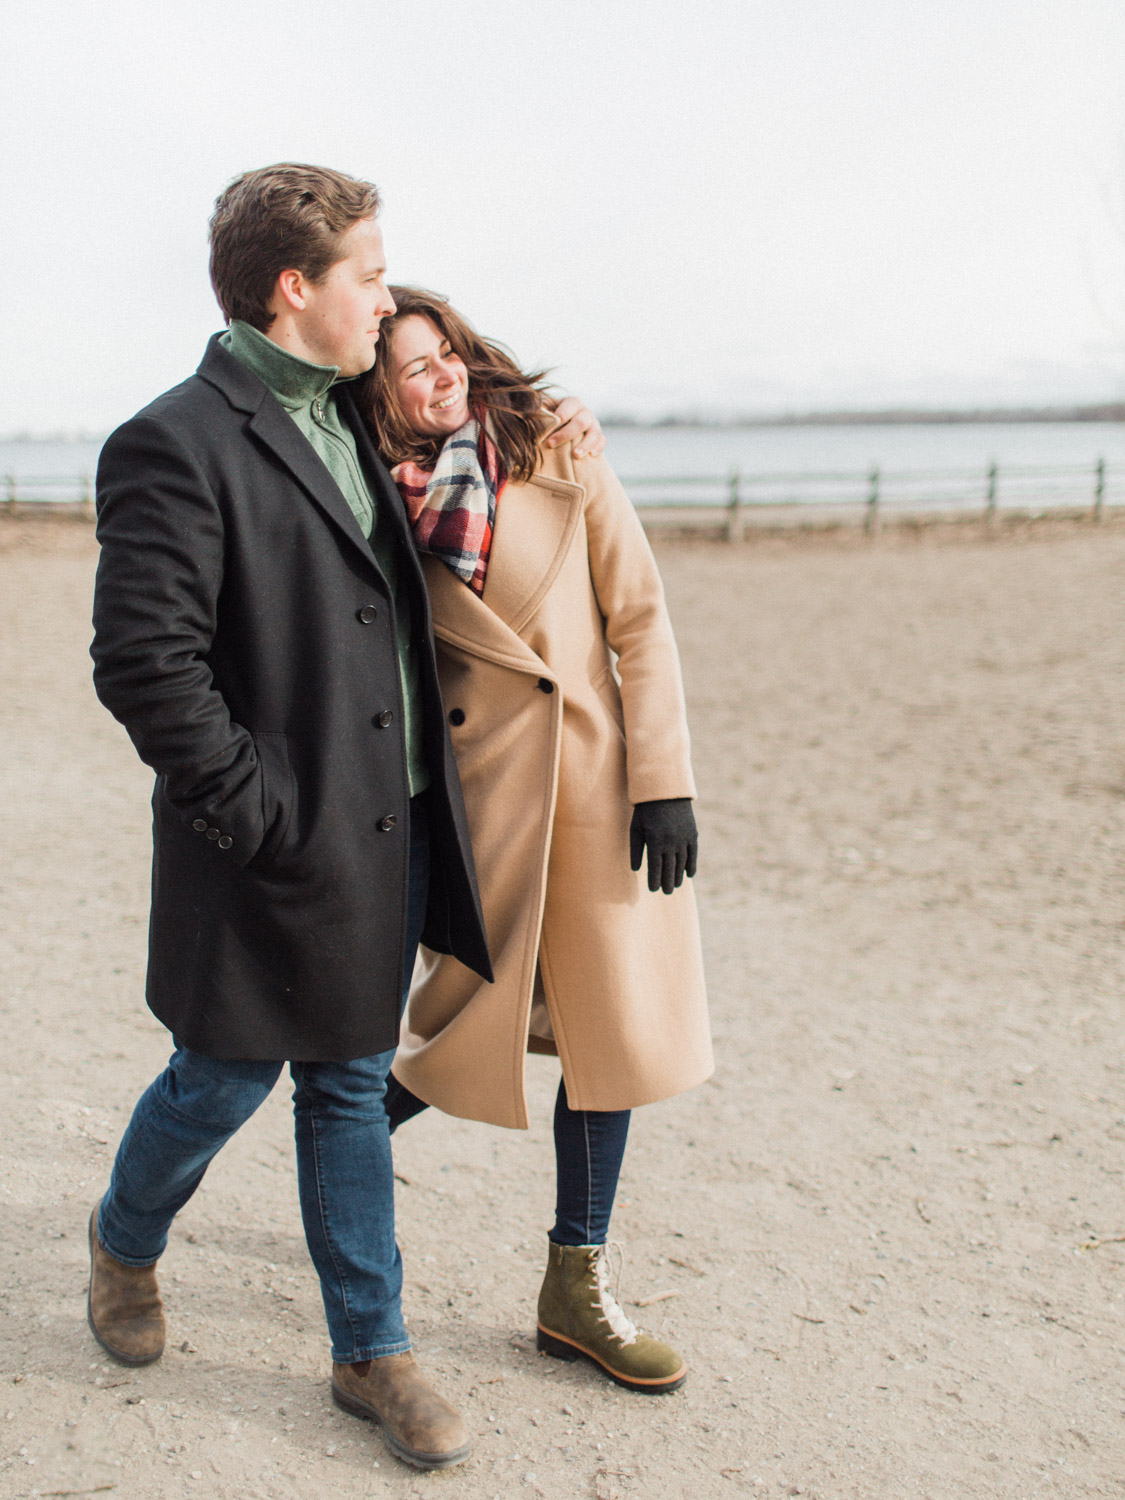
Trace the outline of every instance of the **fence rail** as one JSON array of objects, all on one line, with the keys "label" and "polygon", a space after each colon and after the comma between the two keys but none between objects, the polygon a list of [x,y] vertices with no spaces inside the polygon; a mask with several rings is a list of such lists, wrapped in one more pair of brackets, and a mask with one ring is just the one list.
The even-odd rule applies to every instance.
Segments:
[{"label": "fence rail", "polygon": [[[990,465],[986,468],[830,470],[751,473],[736,468],[724,475],[635,475],[622,478],[637,508],[654,522],[673,520],[677,528],[718,525],[729,540],[737,540],[754,524],[796,524],[849,517],[873,534],[886,518],[948,513],[967,518],[977,514],[992,525],[1003,515],[1082,510],[1100,522],[1109,507],[1125,506],[1125,464],[1110,465],[1100,457],[1087,465]],[[93,518],[94,477],[89,472],[76,476],[4,475],[0,506],[6,513],[45,512],[56,507]]]},{"label": "fence rail", "polygon": [[723,476],[625,476],[622,481],[639,511],[653,515],[671,512],[676,526],[691,527],[693,512],[713,526],[718,521],[730,541],[740,538],[747,526],[766,523],[798,524],[849,514],[870,534],[888,517],[951,515],[966,518],[977,516],[994,525],[1004,513],[1021,515],[1081,511],[1100,522],[1110,506],[1125,506],[1125,463],[1112,467],[1100,458],[1085,465],[989,465],[985,468],[836,470],[751,473],[736,469]]},{"label": "fence rail", "polygon": [[79,475],[55,476],[29,475],[18,476],[10,471],[3,476],[3,507],[9,514],[15,514],[25,505],[40,510],[46,510],[54,506],[78,508],[83,515],[92,519],[94,515],[94,482],[92,473],[86,471]]}]

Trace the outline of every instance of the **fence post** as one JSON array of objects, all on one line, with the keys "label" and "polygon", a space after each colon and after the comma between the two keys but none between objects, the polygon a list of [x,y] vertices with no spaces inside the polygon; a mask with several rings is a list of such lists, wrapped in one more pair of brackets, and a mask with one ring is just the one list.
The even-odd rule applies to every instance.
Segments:
[{"label": "fence post", "polygon": [[873,535],[878,529],[879,523],[878,510],[880,479],[880,472],[877,466],[870,470],[864,529],[867,535]]},{"label": "fence post", "polygon": [[998,466],[994,460],[989,467],[987,477],[987,488],[986,521],[989,526],[993,526],[996,522],[997,502],[997,490]]},{"label": "fence post", "polygon": [[9,514],[14,515],[18,509],[17,489],[16,478],[14,472],[9,472],[6,477],[6,507]]},{"label": "fence post", "polygon": [[94,518],[95,511],[92,493],[92,485],[91,476],[88,471],[83,471],[80,480],[80,496],[81,514],[83,518],[89,520]]},{"label": "fence post", "polygon": [[1098,458],[1095,473],[1095,484],[1093,514],[1093,520],[1100,522],[1103,518],[1103,513],[1105,486],[1105,461],[1103,456]]},{"label": "fence post", "polygon": [[740,471],[736,466],[731,473],[729,483],[729,495],[726,534],[727,541],[732,542],[742,539],[742,533],[740,511],[741,504],[740,483]]}]

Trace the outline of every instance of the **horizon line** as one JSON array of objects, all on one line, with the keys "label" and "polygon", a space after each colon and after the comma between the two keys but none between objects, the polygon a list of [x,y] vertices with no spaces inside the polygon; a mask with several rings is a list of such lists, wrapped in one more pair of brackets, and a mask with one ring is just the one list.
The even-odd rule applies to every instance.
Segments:
[{"label": "horizon line", "polygon": [[[842,407],[768,413],[746,412],[726,415],[697,408],[672,409],[657,415],[643,415],[626,410],[608,410],[600,420],[605,428],[667,429],[672,428],[728,429],[790,426],[976,424],[1075,422],[1125,422],[1125,399],[1100,402],[1038,405],[953,407],[914,406],[865,408]],[[0,432],[0,443],[58,443],[103,442],[110,432],[85,429],[25,430]]]}]

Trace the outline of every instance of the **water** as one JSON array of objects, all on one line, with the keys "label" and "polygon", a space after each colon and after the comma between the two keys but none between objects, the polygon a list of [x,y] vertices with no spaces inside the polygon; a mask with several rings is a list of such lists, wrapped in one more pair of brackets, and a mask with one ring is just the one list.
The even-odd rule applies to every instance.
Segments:
[{"label": "water", "polygon": [[[980,505],[987,494],[989,466],[997,465],[997,504],[1083,504],[1092,498],[1098,459],[1106,463],[1105,503],[1125,503],[1125,423],[1018,423],[975,423],[781,427],[729,429],[612,429],[608,455],[638,503],[714,503],[726,499],[731,471],[740,471],[742,502],[860,501],[868,497],[871,469],[878,468],[881,501],[923,505]],[[646,482],[700,475],[689,487]]]},{"label": "water", "polygon": [[[733,429],[665,428],[609,428],[607,456],[623,479],[648,481],[630,486],[635,503],[714,503],[727,497],[727,478],[733,469],[741,470],[743,502],[861,500],[867,495],[869,469],[879,467],[881,500],[923,504],[980,504],[986,492],[988,466],[998,465],[998,504],[1086,503],[1093,495],[1095,461],[1103,457],[1107,464],[1106,503],[1125,503],[1125,423],[1061,423],[939,424],[772,427]],[[0,477],[15,474],[20,498],[51,500],[79,499],[81,475],[95,473],[99,441],[67,442],[0,441]],[[684,487],[651,482],[692,477],[694,483]],[[845,476],[813,480],[792,477],[811,474]]]},{"label": "water", "polygon": [[867,471],[874,463],[887,470],[971,468],[983,472],[994,459],[999,465],[1092,465],[1099,455],[1112,463],[1125,464],[1125,423],[1048,422],[999,424],[972,423],[738,428],[734,429],[669,428],[611,428],[608,455],[620,475],[725,474],[737,466],[745,472]]},{"label": "water", "polygon": [[8,496],[11,476],[15,477],[20,500],[74,501],[82,497],[82,476],[88,476],[91,488],[102,440],[50,441],[22,441],[0,440],[0,500]]}]

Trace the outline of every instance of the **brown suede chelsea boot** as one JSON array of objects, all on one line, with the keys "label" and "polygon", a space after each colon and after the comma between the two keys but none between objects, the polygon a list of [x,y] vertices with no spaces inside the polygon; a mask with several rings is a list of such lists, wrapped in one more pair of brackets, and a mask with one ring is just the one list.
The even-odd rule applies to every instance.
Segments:
[{"label": "brown suede chelsea boot", "polygon": [[150,1364],[160,1358],[164,1348],[165,1324],[154,1265],[135,1267],[123,1264],[109,1255],[98,1239],[96,1206],[89,1223],[91,1269],[87,1313],[90,1328],[101,1347],[118,1362],[131,1366]]},{"label": "brown suede chelsea boot", "polygon": [[332,1393],[335,1403],[352,1414],[381,1423],[391,1451],[402,1461],[419,1468],[434,1469],[450,1467],[469,1457],[472,1442],[465,1423],[453,1407],[430,1388],[410,1351],[352,1365],[333,1364]]}]

